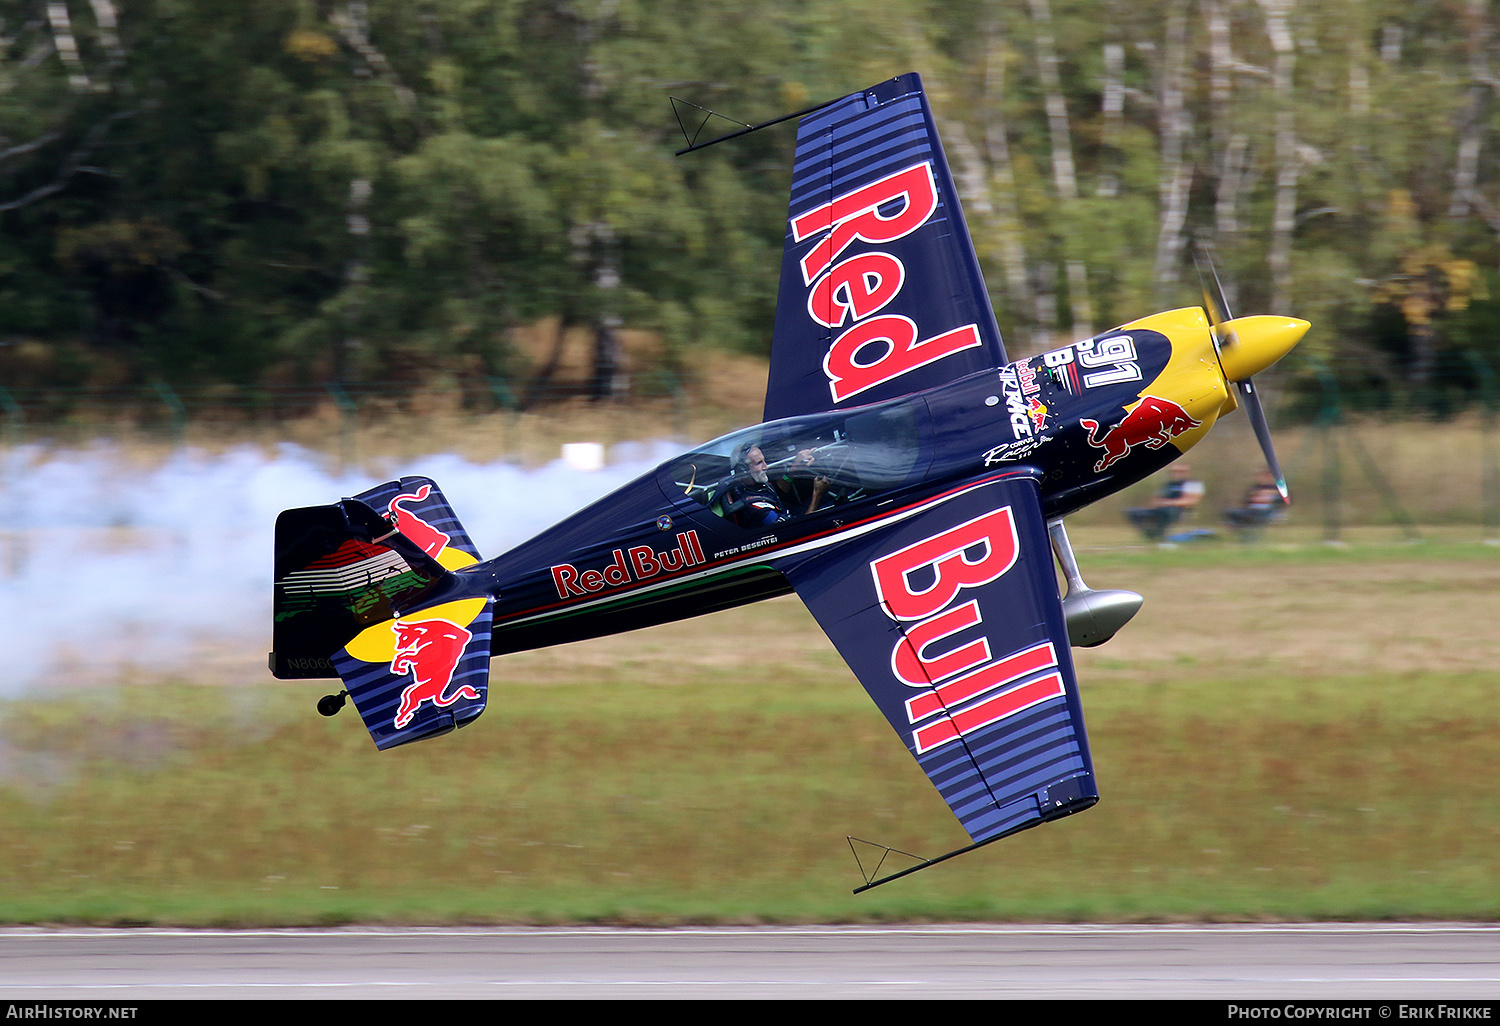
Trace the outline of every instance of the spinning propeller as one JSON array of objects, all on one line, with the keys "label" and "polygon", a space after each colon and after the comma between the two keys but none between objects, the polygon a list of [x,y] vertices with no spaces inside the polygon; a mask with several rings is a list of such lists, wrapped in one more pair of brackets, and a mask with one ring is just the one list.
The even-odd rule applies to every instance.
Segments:
[{"label": "spinning propeller", "polygon": [[1200,243],[1194,255],[1202,287],[1204,307],[1210,322],[1215,349],[1226,380],[1235,382],[1283,502],[1290,502],[1285,477],[1275,454],[1266,415],[1251,377],[1280,359],[1298,343],[1310,326],[1309,322],[1291,317],[1260,315],[1232,318],[1218,277],[1206,246]]}]

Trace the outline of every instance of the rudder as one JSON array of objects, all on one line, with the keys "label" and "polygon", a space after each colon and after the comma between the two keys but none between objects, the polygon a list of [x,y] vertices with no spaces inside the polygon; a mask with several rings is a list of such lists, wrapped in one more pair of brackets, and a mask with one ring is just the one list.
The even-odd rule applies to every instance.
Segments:
[{"label": "rudder", "polygon": [[467,596],[452,571],[477,562],[477,551],[434,481],[406,476],[332,505],[289,510],[277,517],[272,674],[281,679],[342,678],[378,748],[386,748],[445,733],[474,720],[485,708],[492,598]]}]

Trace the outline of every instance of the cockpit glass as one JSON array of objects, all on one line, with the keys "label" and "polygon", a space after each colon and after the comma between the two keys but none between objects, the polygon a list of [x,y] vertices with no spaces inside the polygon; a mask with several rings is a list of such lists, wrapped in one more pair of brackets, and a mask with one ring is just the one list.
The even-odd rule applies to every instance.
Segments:
[{"label": "cockpit glass", "polygon": [[906,399],[861,410],[795,418],[763,424],[726,435],[666,465],[662,485],[671,495],[692,498],[716,514],[739,525],[754,528],[856,502],[907,483],[926,469],[918,464],[928,414],[921,400]]}]

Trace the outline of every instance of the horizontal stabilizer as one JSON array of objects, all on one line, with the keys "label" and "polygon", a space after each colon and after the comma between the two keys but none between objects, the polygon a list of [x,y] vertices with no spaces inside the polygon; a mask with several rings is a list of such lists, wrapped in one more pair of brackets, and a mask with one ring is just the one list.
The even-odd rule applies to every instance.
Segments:
[{"label": "horizontal stabilizer", "polygon": [[281,679],[327,678],[339,675],[328,657],[365,628],[391,619],[402,609],[411,608],[441,591],[450,572],[410,542],[368,504],[348,498],[334,505],[285,510],[277,519],[271,672]]},{"label": "horizontal stabilizer", "polygon": [[490,660],[492,598],[463,599],[416,611],[366,629],[331,658],[377,747],[384,749],[445,734],[476,719],[485,707]]}]

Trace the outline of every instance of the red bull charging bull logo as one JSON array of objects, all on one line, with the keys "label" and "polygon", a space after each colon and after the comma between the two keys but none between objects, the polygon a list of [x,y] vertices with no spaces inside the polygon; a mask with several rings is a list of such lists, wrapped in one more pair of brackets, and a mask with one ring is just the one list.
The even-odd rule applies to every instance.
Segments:
[{"label": "red bull charging bull logo", "polygon": [[480,699],[480,692],[465,684],[449,695],[453,675],[473,634],[466,628],[443,618],[411,622],[397,620],[390,625],[395,637],[396,650],[390,664],[391,672],[398,676],[411,673],[414,681],[403,690],[400,705],[394,719],[394,727],[402,730],[417,713],[422,703],[430,701],[436,708],[445,708],[462,699]]},{"label": "red bull charging bull logo", "polygon": [[408,501],[419,503],[425,501],[431,493],[431,485],[423,484],[415,492],[396,495],[389,503],[387,511],[396,518],[396,528],[431,557],[436,558],[449,543],[451,536],[436,529],[419,516],[399,504]]},{"label": "red bull charging bull logo", "polygon": [[1176,437],[1201,425],[1200,421],[1194,419],[1179,405],[1173,401],[1147,395],[1118,424],[1100,435],[1098,422],[1090,419],[1080,419],[1079,423],[1089,432],[1088,442],[1092,447],[1105,449],[1104,456],[1095,464],[1095,472],[1102,472],[1140,444],[1150,449],[1159,449]]}]

